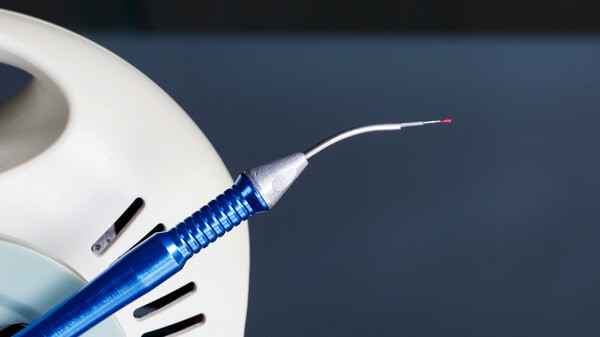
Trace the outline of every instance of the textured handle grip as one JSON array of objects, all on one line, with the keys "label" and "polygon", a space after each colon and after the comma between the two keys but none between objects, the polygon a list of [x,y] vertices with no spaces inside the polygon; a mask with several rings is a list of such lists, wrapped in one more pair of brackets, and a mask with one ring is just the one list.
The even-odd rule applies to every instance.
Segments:
[{"label": "textured handle grip", "polygon": [[175,227],[169,232],[175,232],[193,253],[198,252],[248,218],[252,215],[256,213],[267,211],[268,207],[266,203],[245,174],[241,174],[234,185],[198,211],[193,214]]}]

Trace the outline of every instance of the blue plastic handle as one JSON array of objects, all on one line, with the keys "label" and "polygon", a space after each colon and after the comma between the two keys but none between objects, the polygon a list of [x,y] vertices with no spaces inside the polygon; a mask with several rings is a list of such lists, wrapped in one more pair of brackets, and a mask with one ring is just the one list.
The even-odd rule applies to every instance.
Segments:
[{"label": "blue plastic handle", "polygon": [[120,309],[151,290],[182,269],[187,260],[196,253],[255,213],[267,211],[269,207],[246,175],[242,174],[232,187],[169,231],[156,234],[125,255],[87,285],[40,318],[12,337],[73,337],[78,336]]}]

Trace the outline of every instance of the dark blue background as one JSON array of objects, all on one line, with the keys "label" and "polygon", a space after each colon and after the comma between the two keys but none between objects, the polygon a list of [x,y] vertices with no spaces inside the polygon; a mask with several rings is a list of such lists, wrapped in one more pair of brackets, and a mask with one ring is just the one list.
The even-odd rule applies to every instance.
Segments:
[{"label": "dark blue background", "polygon": [[247,336],[596,336],[600,331],[600,225],[600,152],[600,39],[588,37],[402,37],[370,35],[317,37],[276,35],[212,36],[120,36],[95,33],[89,36],[130,62],[159,84],[188,112],[216,147],[233,175],[243,169],[295,152],[338,130],[367,123],[453,118],[453,125],[408,129],[398,133],[368,135],[345,142],[315,157],[305,174],[271,212],[251,220],[251,275]]}]

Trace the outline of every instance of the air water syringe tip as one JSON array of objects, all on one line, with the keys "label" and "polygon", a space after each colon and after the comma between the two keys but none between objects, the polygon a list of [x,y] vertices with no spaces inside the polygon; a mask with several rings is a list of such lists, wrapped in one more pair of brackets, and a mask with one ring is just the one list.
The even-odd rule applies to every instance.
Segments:
[{"label": "air water syringe tip", "polygon": [[414,127],[432,124],[443,123],[451,123],[450,119],[439,120],[421,121],[401,123],[394,123],[367,125],[351,128],[333,135],[319,142],[303,152],[299,152],[263,165],[244,171],[244,173],[249,179],[267,204],[269,208],[273,207],[305,168],[308,164],[308,160],[316,154],[336,143],[345,139],[366,133],[382,131],[397,131],[407,127]]},{"label": "air water syringe tip", "polygon": [[253,214],[269,210],[275,205],[308,164],[308,159],[337,142],[365,133],[384,131],[397,131],[407,127],[414,127],[439,123],[451,123],[450,119],[399,123],[392,123],[361,126],[343,131],[326,138],[303,152],[298,152],[263,165],[244,171],[233,186],[170,231],[159,233],[135,247],[105,271],[67,300],[13,336],[28,337],[76,337],[137,298],[153,289],[180,270],[188,259],[194,254]]}]

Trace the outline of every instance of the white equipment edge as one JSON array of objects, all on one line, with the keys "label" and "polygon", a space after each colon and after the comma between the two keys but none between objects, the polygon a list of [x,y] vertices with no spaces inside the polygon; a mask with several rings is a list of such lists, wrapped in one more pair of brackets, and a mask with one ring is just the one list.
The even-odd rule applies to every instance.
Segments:
[{"label": "white equipment edge", "polygon": [[[232,184],[232,180],[220,158],[207,139],[184,111],[158,86],[129,64],[105,49],[74,33],[40,20],[0,9],[0,62],[21,68],[33,75],[34,80],[16,95],[0,103],[0,234],[24,240],[64,262],[90,281],[160,222],[171,228]],[[115,315],[128,337],[138,336],[203,312],[207,316],[203,326],[181,332],[178,336],[243,337],[247,305],[249,269],[249,241],[247,225],[243,223],[188,262],[184,270]],[[145,206],[119,239],[99,258],[91,252],[91,246],[137,197],[144,198]],[[143,319],[134,319],[132,314],[135,309],[190,282],[195,281],[197,290],[179,302]]]}]

